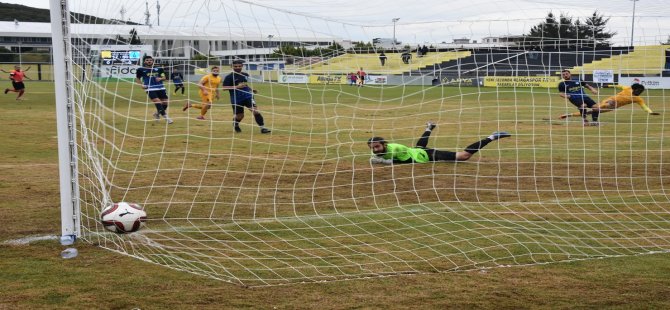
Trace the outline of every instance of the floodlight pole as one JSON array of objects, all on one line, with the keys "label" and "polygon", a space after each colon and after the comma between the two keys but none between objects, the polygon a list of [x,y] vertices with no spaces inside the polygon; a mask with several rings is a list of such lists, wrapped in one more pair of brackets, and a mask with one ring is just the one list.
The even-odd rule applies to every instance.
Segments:
[{"label": "floodlight pole", "polygon": [[69,31],[70,27],[70,16],[66,0],[50,0],[50,10],[52,37],[53,59],[57,125],[59,169],[61,213],[61,243],[65,245],[73,243],[76,238],[81,235],[78,201],[78,183],[75,130],[73,97],[74,99],[73,85],[72,58],[70,46],[71,44]]},{"label": "floodlight pole", "polygon": [[632,23],[631,28],[631,42],[630,46],[632,47],[634,44],[634,37],[635,19],[635,14],[636,2],[640,0],[631,0],[633,3]]},{"label": "floodlight pole", "polygon": [[394,18],[392,19],[393,25],[393,45],[394,51],[396,48],[396,24],[399,20],[401,18]]}]

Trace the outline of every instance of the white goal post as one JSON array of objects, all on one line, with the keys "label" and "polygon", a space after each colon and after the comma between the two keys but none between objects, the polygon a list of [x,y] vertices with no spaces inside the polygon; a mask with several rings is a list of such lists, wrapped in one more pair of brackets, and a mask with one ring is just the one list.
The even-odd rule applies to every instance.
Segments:
[{"label": "white goal post", "polygon": [[66,1],[50,0],[50,6],[54,68],[58,144],[58,148],[61,208],[61,243],[65,245],[70,244],[81,234],[79,226],[80,222],[78,206],[78,176],[77,171],[76,136],[74,113],[74,98],[71,43],[69,34],[70,28],[69,12]]}]

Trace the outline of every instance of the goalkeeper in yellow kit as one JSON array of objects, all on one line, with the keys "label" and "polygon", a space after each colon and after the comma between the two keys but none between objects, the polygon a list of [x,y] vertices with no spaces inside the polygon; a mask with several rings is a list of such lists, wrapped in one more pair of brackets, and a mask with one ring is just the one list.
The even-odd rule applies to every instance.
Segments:
[{"label": "goalkeeper in yellow kit", "polygon": [[200,115],[195,119],[201,120],[205,120],[205,115],[212,105],[214,99],[219,99],[219,87],[221,84],[222,78],[219,76],[220,70],[218,66],[211,67],[211,73],[206,75],[202,77],[198,84],[199,88],[199,94],[201,98],[202,103],[198,104],[194,104],[188,103],[184,106],[183,111],[186,111],[189,107],[200,109]]},{"label": "goalkeeper in yellow kit", "polygon": [[[638,104],[642,109],[651,115],[658,115],[661,113],[654,112],[647,106],[643,98],[640,96],[645,89],[643,85],[636,83],[629,86],[624,86],[616,85],[616,87],[622,90],[614,96],[609,97],[600,102],[597,106],[593,106],[591,110],[585,114],[592,114],[594,111],[602,113],[608,112],[629,104],[634,103]],[[578,111],[574,113],[566,114],[560,116],[560,119],[564,119],[573,116],[582,116]]]}]

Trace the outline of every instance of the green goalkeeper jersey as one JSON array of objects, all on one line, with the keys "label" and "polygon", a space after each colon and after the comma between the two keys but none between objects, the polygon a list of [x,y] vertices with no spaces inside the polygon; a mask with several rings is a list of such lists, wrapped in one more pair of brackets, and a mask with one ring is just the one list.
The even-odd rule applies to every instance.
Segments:
[{"label": "green goalkeeper jersey", "polygon": [[386,153],[382,157],[385,159],[391,159],[395,162],[409,162],[424,163],[429,161],[428,154],[424,149],[420,148],[411,148],[401,144],[393,143],[388,143],[386,146]]}]

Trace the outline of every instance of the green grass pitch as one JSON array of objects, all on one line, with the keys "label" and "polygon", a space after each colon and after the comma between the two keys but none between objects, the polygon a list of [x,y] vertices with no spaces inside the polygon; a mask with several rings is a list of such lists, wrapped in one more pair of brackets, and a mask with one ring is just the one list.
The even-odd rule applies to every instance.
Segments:
[{"label": "green grass pitch", "polygon": [[[115,159],[116,179],[121,188],[113,190],[111,196],[145,202],[154,210],[164,210],[160,218],[183,218],[187,202],[212,206],[217,218],[242,221],[319,215],[332,226],[339,220],[360,221],[362,214],[381,223],[389,220],[383,216],[410,206],[414,217],[417,234],[432,232],[419,222],[437,222],[435,209],[454,208],[445,222],[456,222],[466,209],[482,221],[461,224],[483,232],[501,230],[517,237],[555,230],[546,240],[557,246],[551,253],[623,255],[628,247],[667,249],[668,197],[664,191],[669,169],[663,154],[670,129],[666,124],[664,91],[646,92],[651,108],[664,114],[652,119],[634,106],[601,116],[603,126],[585,129],[576,121],[543,120],[574,110],[549,89],[526,89],[386,87],[309,86],[258,85],[258,102],[273,133],[260,136],[249,114],[244,121],[242,134],[233,136],[227,94],[223,94],[205,123],[194,120],[196,111],[180,112],[186,97],[174,96],[170,112],[176,123],[168,127],[149,120],[153,111],[141,92],[130,93],[127,85],[108,84],[105,88],[124,95],[106,103],[107,110],[92,111],[126,133],[105,130],[99,141],[124,139],[125,153],[105,148],[105,155]],[[58,176],[53,87],[50,83],[29,82],[25,101],[15,102],[11,93],[0,99],[3,165],[0,177],[2,243],[0,247],[1,284],[7,289],[0,293],[0,307],[39,308],[91,307],[118,308],[208,308],[280,308],[419,307],[434,308],[493,307],[667,307],[670,302],[668,253],[581,261],[579,254],[566,263],[390,277],[248,289],[124,257],[85,243],[77,243],[81,255],[73,260],[63,260],[57,255],[62,248],[54,239],[22,245],[4,242],[29,236],[59,235]],[[489,146],[466,164],[442,164],[393,168],[370,168],[365,140],[374,134],[407,144],[414,143],[428,119],[439,123],[429,146],[457,151],[495,130],[508,130],[516,136]],[[618,212],[620,207],[627,207],[628,225],[617,226],[624,238],[613,231],[600,237],[615,241],[581,245],[573,251],[556,241],[607,227],[608,212]],[[201,180],[222,179],[224,170],[230,175],[224,185],[227,189],[259,187],[267,194],[254,195],[254,204],[244,191],[235,192],[239,203],[234,212],[230,207],[236,201],[212,200],[217,185]],[[161,156],[160,177],[168,186],[148,194],[140,189],[125,193],[122,186],[140,188],[157,184],[145,176],[132,179],[122,171],[156,171],[156,157]],[[501,227],[495,222],[538,221],[549,216],[568,224],[562,227]],[[498,260],[497,264],[523,265],[546,261],[543,254],[535,257],[524,255]],[[635,233],[636,221],[655,224],[657,240]],[[178,204],[166,211],[159,198],[169,194]],[[412,268],[427,271],[431,267],[450,268],[435,258],[432,264]],[[290,222],[275,221],[263,226],[270,231]],[[618,243],[618,250],[608,252],[597,245]],[[499,202],[510,202],[499,212],[489,213]],[[521,208],[533,216],[504,212]],[[233,181],[248,172],[246,183]],[[282,195],[291,190],[300,193],[289,198]],[[193,218],[208,219],[208,215],[195,213]],[[437,231],[452,229],[444,223]],[[421,190],[396,190],[416,186]],[[337,231],[323,230],[337,238]],[[194,194],[198,185],[206,190]],[[550,211],[560,207],[568,213]],[[148,156],[133,158],[140,151]],[[542,245],[531,252],[541,253]],[[387,213],[372,213],[380,208]]]}]

